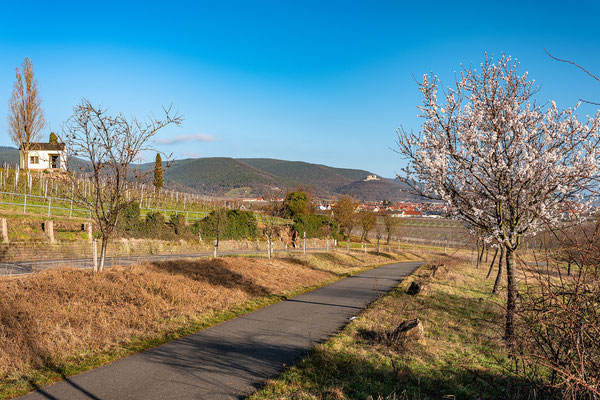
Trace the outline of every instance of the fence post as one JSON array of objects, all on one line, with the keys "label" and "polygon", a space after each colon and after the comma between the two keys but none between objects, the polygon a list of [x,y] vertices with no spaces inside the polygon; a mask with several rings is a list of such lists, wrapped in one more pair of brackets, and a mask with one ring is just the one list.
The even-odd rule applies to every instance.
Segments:
[{"label": "fence post", "polygon": [[217,240],[215,240],[214,243],[213,254],[213,258],[216,259],[217,257]]},{"label": "fence post", "polygon": [[70,204],[69,218],[72,218],[73,203],[73,199],[72,201],[71,199]]},{"label": "fence post", "polygon": [[27,194],[25,191],[24,198],[24,206],[23,213],[26,213],[27,199]]},{"label": "fence post", "polygon": [[2,243],[4,244],[8,244],[9,242],[7,226],[7,222],[6,218],[0,218],[0,228],[2,239]]},{"label": "fence post", "polygon": [[88,239],[89,241],[93,241],[93,227],[91,222],[88,222],[87,225],[87,231]]},{"label": "fence post", "polygon": [[303,245],[303,254],[306,255],[306,232],[304,232]]},{"label": "fence post", "polygon": [[93,265],[93,269],[94,273],[97,273],[98,271],[97,249],[97,239],[94,238],[92,241],[92,251]]},{"label": "fence post", "polygon": [[48,220],[44,222],[44,230],[48,237],[51,245],[55,243],[53,226],[53,222],[52,220]]},{"label": "fence post", "polygon": [[50,217],[51,213],[51,202],[52,198],[50,197],[48,200],[48,215],[46,216]]}]

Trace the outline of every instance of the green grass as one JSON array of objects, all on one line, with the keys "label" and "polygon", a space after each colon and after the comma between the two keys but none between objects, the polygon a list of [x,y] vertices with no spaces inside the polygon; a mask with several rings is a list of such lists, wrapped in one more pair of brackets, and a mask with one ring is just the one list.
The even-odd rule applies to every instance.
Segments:
[{"label": "green grass", "polygon": [[[285,399],[438,399],[452,394],[457,399],[490,399],[527,397],[528,386],[506,372],[507,360],[497,326],[489,321],[497,321],[502,314],[490,294],[492,282],[485,280],[485,268],[476,269],[470,266],[466,256],[460,264],[454,263],[437,272],[436,277],[431,278],[428,291],[415,297],[405,294],[409,280],[370,307],[340,333],[315,349],[303,360],[248,399],[254,400]],[[402,320],[419,317],[424,325],[425,338],[418,342],[389,344],[385,338]],[[420,281],[431,274],[425,266],[419,270]]]}]

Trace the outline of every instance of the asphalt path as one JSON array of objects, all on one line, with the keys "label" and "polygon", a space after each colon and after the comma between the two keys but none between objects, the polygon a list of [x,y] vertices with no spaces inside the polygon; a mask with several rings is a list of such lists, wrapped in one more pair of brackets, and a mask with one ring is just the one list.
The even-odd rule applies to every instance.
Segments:
[{"label": "asphalt path", "polygon": [[288,366],[298,361],[313,347],[337,332],[374,300],[390,291],[419,266],[420,261],[385,265],[341,280],[331,284],[146,351],[116,361],[107,365],[72,377],[38,390],[21,398],[29,400],[38,399],[239,399],[247,396],[262,386],[266,380],[277,376]]}]

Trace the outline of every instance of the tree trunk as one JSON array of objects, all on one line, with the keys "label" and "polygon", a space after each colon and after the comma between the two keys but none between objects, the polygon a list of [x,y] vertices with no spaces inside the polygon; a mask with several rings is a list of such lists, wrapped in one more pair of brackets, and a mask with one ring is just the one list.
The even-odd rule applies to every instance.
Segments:
[{"label": "tree trunk", "polygon": [[350,254],[350,235],[348,235],[347,242],[347,254]]},{"label": "tree trunk", "polygon": [[506,316],[505,335],[505,339],[509,346],[511,345],[515,334],[514,327],[514,321],[517,303],[517,290],[516,273],[514,263],[514,251],[511,249],[506,249],[506,258],[507,280],[507,305]]},{"label": "tree trunk", "polygon": [[481,250],[481,251],[479,255],[479,258],[477,266],[479,266],[484,260],[484,252],[486,248],[486,244],[482,239]]},{"label": "tree trunk", "polygon": [[486,280],[489,279],[490,276],[493,269],[494,264],[497,257],[498,252],[498,248],[496,248],[493,258],[493,259],[490,265],[488,272],[486,276]]},{"label": "tree trunk", "polygon": [[505,260],[505,249],[504,245],[501,245],[501,252],[500,257],[498,262],[499,268],[492,292],[492,294],[496,294],[498,291],[502,282],[503,278],[503,264]]},{"label": "tree trunk", "polygon": [[98,268],[98,272],[102,272],[104,268],[107,247],[108,243],[107,239],[103,237],[102,240],[101,246],[100,259]]},{"label": "tree trunk", "polygon": [[271,240],[269,235],[268,238],[267,243],[268,249],[267,249],[268,251],[268,259],[271,259]]},{"label": "tree trunk", "polygon": [[479,268],[480,260],[480,248],[479,241],[478,239],[476,243],[477,255],[476,264],[476,268]]}]

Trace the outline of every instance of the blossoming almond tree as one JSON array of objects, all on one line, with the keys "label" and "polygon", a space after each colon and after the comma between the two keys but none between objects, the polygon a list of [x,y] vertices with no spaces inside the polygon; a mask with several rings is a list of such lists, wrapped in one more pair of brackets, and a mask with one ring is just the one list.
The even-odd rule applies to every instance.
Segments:
[{"label": "blossoming almond tree", "polygon": [[420,131],[415,133],[398,130],[399,153],[408,159],[402,178],[416,190],[426,195],[443,199],[455,207],[461,218],[473,228],[482,230],[488,239],[499,242],[505,250],[508,291],[506,308],[505,337],[509,346],[514,333],[514,315],[516,307],[517,291],[514,257],[525,233],[534,233],[543,224],[557,224],[565,210],[576,208],[582,211],[590,202],[587,190],[600,173],[599,113],[580,123],[575,114],[577,107],[561,111],[554,102],[545,106],[539,105],[532,99],[537,90],[527,73],[518,73],[518,63],[505,55],[498,59],[486,55],[479,69],[472,67],[463,69],[453,86],[445,91],[443,100],[438,99],[439,79],[434,75],[425,75],[419,86],[424,98],[420,116],[425,120]]}]

